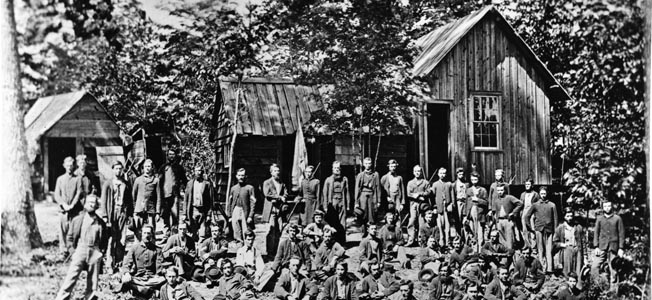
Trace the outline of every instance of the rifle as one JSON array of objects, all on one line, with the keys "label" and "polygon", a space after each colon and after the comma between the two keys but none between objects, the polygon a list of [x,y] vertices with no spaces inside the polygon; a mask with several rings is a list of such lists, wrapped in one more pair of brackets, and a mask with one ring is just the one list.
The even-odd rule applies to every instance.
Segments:
[{"label": "rifle", "polygon": [[[289,223],[289,221],[297,207],[300,202],[303,202],[301,201],[295,201],[295,203],[293,207],[288,216],[288,219],[283,226],[280,231],[282,233],[283,231]],[[313,177],[314,175],[320,166],[321,164],[321,162],[320,161],[313,171]]]}]

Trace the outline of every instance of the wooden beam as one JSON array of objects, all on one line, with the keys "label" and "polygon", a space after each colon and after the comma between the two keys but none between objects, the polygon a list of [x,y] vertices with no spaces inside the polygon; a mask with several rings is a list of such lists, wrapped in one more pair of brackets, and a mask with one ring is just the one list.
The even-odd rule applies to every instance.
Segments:
[{"label": "wooden beam", "polygon": [[50,177],[49,170],[49,155],[48,138],[46,137],[42,137],[41,140],[42,144],[42,148],[41,155],[42,155],[44,180],[43,184],[44,196],[47,197],[47,195],[50,191],[49,186],[49,175]]}]

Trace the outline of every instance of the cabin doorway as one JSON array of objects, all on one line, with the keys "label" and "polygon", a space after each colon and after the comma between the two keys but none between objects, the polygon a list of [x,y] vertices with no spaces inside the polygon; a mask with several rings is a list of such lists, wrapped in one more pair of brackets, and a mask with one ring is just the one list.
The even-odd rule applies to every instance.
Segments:
[{"label": "cabin doorway", "polygon": [[450,109],[448,104],[427,104],[427,144],[428,166],[427,170],[428,172],[427,176],[432,176],[441,167],[447,168],[449,179],[452,173],[450,169],[449,147],[448,143],[449,131],[449,123]]},{"label": "cabin doorway", "polygon": [[70,156],[74,158],[76,154],[76,138],[48,138],[48,153],[44,155],[48,155],[48,166],[44,166],[48,168],[48,190],[49,188],[52,192],[55,188],[57,178],[65,172],[63,165],[63,162],[66,157]]}]

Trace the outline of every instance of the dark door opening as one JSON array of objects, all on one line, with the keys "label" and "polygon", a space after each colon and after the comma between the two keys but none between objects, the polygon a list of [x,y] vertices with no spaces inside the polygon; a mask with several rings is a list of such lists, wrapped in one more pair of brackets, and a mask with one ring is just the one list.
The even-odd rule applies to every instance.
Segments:
[{"label": "dark door opening", "polygon": [[451,169],[449,170],[450,166],[448,141],[449,131],[449,104],[428,104],[427,107],[428,116],[427,129],[428,169],[428,176],[432,176],[441,166],[448,170],[448,175],[450,180]]},{"label": "dark door opening", "polygon": [[63,166],[63,162],[66,157],[70,156],[74,158],[76,154],[76,138],[48,138],[48,152],[49,157],[48,164],[48,182],[50,191],[54,191],[56,183],[56,179],[65,172]]}]

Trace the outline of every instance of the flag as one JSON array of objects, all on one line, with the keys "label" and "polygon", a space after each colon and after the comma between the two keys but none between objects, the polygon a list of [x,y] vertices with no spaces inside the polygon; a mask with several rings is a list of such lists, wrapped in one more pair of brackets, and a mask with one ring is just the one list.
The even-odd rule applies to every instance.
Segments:
[{"label": "flag", "polygon": [[303,172],[307,165],[308,161],[308,157],[303,134],[302,128],[301,121],[299,121],[299,125],[296,133],[296,137],[294,149],[294,154],[292,174],[292,189],[296,190],[300,187],[303,176]]}]

